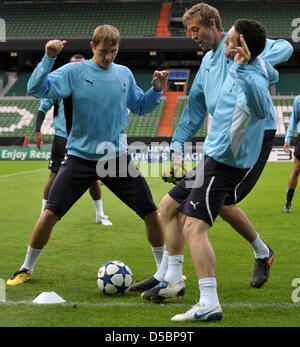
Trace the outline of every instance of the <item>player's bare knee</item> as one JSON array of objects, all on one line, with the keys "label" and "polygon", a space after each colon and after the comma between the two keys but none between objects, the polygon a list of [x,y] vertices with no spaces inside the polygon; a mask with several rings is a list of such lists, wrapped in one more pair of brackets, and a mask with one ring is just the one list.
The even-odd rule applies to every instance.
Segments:
[{"label": "player's bare knee", "polygon": [[300,162],[294,165],[294,169],[293,169],[295,174],[298,176],[299,176],[300,172]]},{"label": "player's bare knee", "polygon": [[187,217],[183,228],[183,232],[184,236],[186,239],[187,240],[193,237],[196,233],[196,231],[193,220],[191,218]]},{"label": "player's bare knee", "polygon": [[228,218],[233,212],[233,209],[237,206],[233,205],[223,205],[221,210],[219,214],[220,215],[222,219],[226,221]]},{"label": "player's bare knee", "polygon": [[179,213],[177,209],[177,208],[179,204],[174,200],[168,195],[168,194],[164,196],[159,205],[159,209],[161,214],[163,218],[171,218]]},{"label": "player's bare knee", "polygon": [[52,211],[47,209],[45,209],[42,213],[40,217],[41,218],[42,218],[44,223],[48,223],[55,224],[58,220],[59,219],[57,215]]},{"label": "player's bare knee", "polygon": [[187,217],[183,228],[183,232],[184,236],[188,243],[196,239],[207,238],[207,236],[210,226],[205,222],[204,221],[193,218]]}]

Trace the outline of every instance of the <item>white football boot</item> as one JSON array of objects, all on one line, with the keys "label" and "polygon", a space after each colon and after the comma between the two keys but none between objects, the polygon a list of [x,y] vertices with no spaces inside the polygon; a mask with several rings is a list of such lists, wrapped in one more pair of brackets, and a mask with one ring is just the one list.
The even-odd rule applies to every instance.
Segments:
[{"label": "white football boot", "polygon": [[215,306],[211,307],[207,307],[202,303],[198,303],[194,305],[185,313],[176,315],[170,320],[179,322],[188,321],[220,321],[222,318],[222,310],[220,305]]},{"label": "white football boot", "polygon": [[113,224],[114,223],[110,222],[107,215],[97,215],[96,218],[96,222],[97,224],[101,224],[107,226],[112,226]]}]

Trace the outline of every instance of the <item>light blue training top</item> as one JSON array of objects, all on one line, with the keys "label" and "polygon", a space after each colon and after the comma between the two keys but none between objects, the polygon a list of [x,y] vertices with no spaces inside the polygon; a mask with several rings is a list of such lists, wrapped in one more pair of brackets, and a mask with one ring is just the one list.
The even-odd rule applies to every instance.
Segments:
[{"label": "light blue training top", "polygon": [[292,116],[291,116],[285,139],[285,142],[289,142],[290,143],[294,135],[294,133],[297,126],[297,131],[299,135],[300,133],[300,95],[298,95],[295,99],[293,105],[293,109]]},{"label": "light blue training top", "polygon": [[[190,142],[197,132],[201,127],[209,111],[214,118],[215,107],[219,98],[220,91],[230,68],[234,62],[225,57],[226,46],[224,41],[229,34],[226,33],[215,51],[211,50],[205,55],[192,85],[189,96],[189,100],[181,116],[178,126],[173,135],[171,149],[177,152],[182,152],[183,147],[185,142]],[[276,77],[270,64],[274,66],[289,59],[293,51],[293,47],[285,40],[271,40],[267,39],[266,46],[261,55],[269,64],[265,64],[266,68],[273,77],[269,79],[269,83],[273,84],[278,82],[278,76]],[[276,130],[276,117],[274,107],[272,107],[271,113],[268,117],[265,123],[265,130]]]},{"label": "light blue training top", "polygon": [[137,85],[132,73],[127,67],[113,63],[108,70],[103,69],[91,60],[75,63],[69,63],[50,73],[55,59],[50,58],[45,54],[42,60],[33,72],[28,82],[27,89],[29,94],[39,98],[66,98],[72,94],[72,128],[67,141],[67,150],[69,154],[93,161],[111,159],[127,153],[128,146],[125,131],[128,119],[128,109],[139,116],[153,111],[158,104],[164,90],[157,92],[152,87],[145,93]]},{"label": "light blue training top", "polygon": [[252,62],[248,64],[233,63],[220,91],[219,97],[214,111],[214,115],[209,133],[206,138],[204,144],[204,153],[217,161],[229,166],[240,168],[249,168],[253,166],[257,160],[261,149],[265,128],[265,120],[270,114],[273,107],[272,99],[269,90],[269,77],[265,67],[265,63],[261,58],[257,58]]},{"label": "light blue training top", "polygon": [[58,106],[57,115],[53,115],[53,126],[55,133],[55,135],[67,138],[66,120],[64,112],[64,104],[62,99],[52,99],[54,98],[49,99],[43,98],[40,103],[39,110],[40,110],[46,114],[51,108],[53,106],[58,102]]}]

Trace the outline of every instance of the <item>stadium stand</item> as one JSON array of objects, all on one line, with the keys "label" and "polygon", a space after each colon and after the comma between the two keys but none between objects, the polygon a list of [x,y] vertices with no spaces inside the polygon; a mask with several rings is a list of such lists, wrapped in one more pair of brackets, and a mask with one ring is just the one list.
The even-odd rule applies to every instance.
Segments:
[{"label": "stadium stand", "polygon": [[[113,24],[119,28],[122,37],[136,38],[141,37],[151,37],[158,38],[172,36],[185,36],[186,32],[181,22],[182,13],[199,0],[151,0],[132,0],[74,1],[30,1],[0,0],[1,15],[6,21],[7,38],[33,39],[64,38],[90,38],[93,30],[97,25],[105,23]],[[6,84],[5,97],[0,98],[0,136],[29,136],[30,142],[34,142],[35,119],[39,103],[38,99],[17,97],[27,95],[26,86],[30,73],[23,73],[28,70],[28,66],[24,70],[16,68],[13,73],[18,77],[16,81],[8,79],[8,73],[1,70],[0,79],[0,94]],[[210,4],[218,8],[223,19],[223,24],[225,31],[229,28],[235,19],[239,17],[253,17],[263,22],[267,28],[269,37],[290,37],[293,29],[291,23],[296,14],[300,12],[300,1],[259,0],[247,1],[211,0]],[[169,117],[165,117],[164,112],[169,105],[168,101],[176,93],[169,90],[156,110],[145,116],[141,117],[130,113],[126,132],[128,136],[171,136],[178,123],[186,102],[201,59],[200,55],[195,57],[194,51],[189,53],[191,57],[184,56],[181,61],[181,66],[191,67],[183,95],[172,101],[173,105],[166,113],[170,113]],[[289,71],[299,71],[299,62],[296,68],[280,71],[280,80],[276,87],[273,100],[278,118],[278,127],[277,136],[284,136],[292,110],[292,105],[295,95],[299,95],[300,73],[293,73]],[[136,67],[134,74],[137,84],[146,92],[151,84],[153,68],[165,68],[165,57],[157,51],[157,57],[147,60],[146,56],[142,59],[145,69],[140,66]],[[44,129],[45,133],[44,142],[51,142],[53,134],[50,119]],[[209,116],[196,136],[205,137],[209,128],[211,120]],[[167,135],[161,134],[159,129],[164,125],[162,121],[167,119],[170,130]],[[168,62],[170,66],[181,58],[172,52]],[[190,64],[192,60],[198,62],[198,66]],[[40,58],[35,58],[30,61],[36,63]],[[84,3],[84,15],[81,13]],[[134,71],[134,67],[129,66]]]},{"label": "stadium stand", "polygon": [[[276,136],[281,137],[285,136],[286,132],[289,122],[293,109],[293,104],[295,97],[293,96],[273,96],[272,98],[277,118],[277,131]],[[178,98],[178,102],[175,116],[173,122],[173,132],[174,132],[179,122],[182,113],[184,109],[188,102],[188,96]],[[200,129],[195,136],[198,137],[205,137],[209,130],[210,129],[211,117],[209,114],[205,120],[203,125]]]},{"label": "stadium stand", "polygon": [[[28,136],[31,143],[34,143],[36,116],[40,101],[37,99],[31,99],[21,98],[17,99],[13,98],[2,98],[0,101],[0,136]],[[158,132],[158,128],[166,100],[164,96],[159,106],[152,112],[141,117],[132,113],[129,114],[128,126],[127,127],[126,132],[128,136],[156,136]],[[52,111],[50,110],[47,115],[42,128],[42,132],[44,135],[44,144],[52,141],[54,131],[52,127]]]},{"label": "stadium stand", "polygon": [[155,110],[148,114],[143,116],[139,116],[131,113],[129,115],[127,128],[126,130],[127,136],[147,136],[151,137],[153,136],[157,136],[158,132],[158,128],[163,110],[166,102],[166,98],[162,97],[160,104]]},{"label": "stadium stand", "polygon": [[[174,116],[173,123],[173,134],[175,130],[176,129],[183,111],[188,102],[188,97],[184,96],[186,97],[179,97],[178,100],[175,117]],[[210,116],[206,118],[203,125],[196,135],[198,137],[205,137],[207,133],[207,124],[210,123]]]},{"label": "stadium stand", "polygon": [[[264,1],[219,1],[213,0],[208,3],[218,9],[223,20],[223,26],[226,31],[229,30],[233,22],[238,18],[253,18],[264,23],[269,37],[275,37],[290,38],[292,30],[291,24],[297,13],[300,13],[300,1],[278,1],[280,0],[270,2]],[[200,2],[196,0],[192,1],[176,0],[172,3],[171,17],[169,27],[172,36],[184,36],[186,33],[185,29],[182,24],[181,18],[186,9]]]},{"label": "stadium stand", "polygon": [[[37,110],[39,106],[39,100],[35,99],[17,98],[7,98],[0,98],[0,136],[28,136],[31,143],[34,143],[34,136],[36,116]],[[143,136],[157,136],[160,122],[166,101],[164,96],[159,106],[152,112],[141,117],[132,113],[129,114],[128,125],[126,130],[127,136],[132,136],[136,137]],[[277,116],[277,137],[281,136],[285,136],[292,110],[294,96],[273,96],[273,102]],[[52,142],[53,134],[51,109],[43,125],[42,131],[44,134],[44,143]],[[188,101],[188,96],[178,97],[178,101],[175,116],[173,120],[173,133],[179,122],[182,113]],[[205,137],[210,128],[211,116],[209,115],[206,119],[202,127],[195,136],[199,137]]]},{"label": "stadium stand", "polygon": [[156,30],[156,36],[159,37],[169,37],[170,35],[170,33],[168,29],[168,23],[169,15],[171,8],[171,3],[164,3],[166,4],[162,4]]},{"label": "stadium stand", "polygon": [[19,75],[17,80],[7,92],[5,95],[6,96],[23,96],[27,95],[27,84],[31,74],[29,73],[24,73]]},{"label": "stadium stand", "polygon": [[[35,130],[35,123],[37,111],[40,101],[37,99],[25,99],[21,98],[17,99],[13,98],[2,98],[0,101],[0,136],[29,136],[30,142],[34,142]],[[50,126],[44,130],[44,142],[50,142],[53,137],[53,128]]]},{"label": "stadium stand", "polygon": [[6,19],[6,35],[8,39],[13,38],[59,38],[86,37],[90,38],[96,26],[103,24],[111,24],[117,26],[122,37],[131,36],[156,35],[156,27],[160,13],[161,5],[161,0],[154,0],[150,2],[145,2],[141,1],[137,2],[111,2],[107,1],[97,2],[86,2],[84,5],[84,17],[82,14],[82,3],[74,3],[56,2],[55,4],[49,3],[19,3],[16,7],[16,3],[1,3],[1,17]]}]

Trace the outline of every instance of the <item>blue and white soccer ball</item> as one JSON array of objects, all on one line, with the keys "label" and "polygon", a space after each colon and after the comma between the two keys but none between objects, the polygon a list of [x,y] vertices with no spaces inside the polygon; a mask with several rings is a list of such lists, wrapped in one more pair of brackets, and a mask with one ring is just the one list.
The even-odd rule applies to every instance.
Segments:
[{"label": "blue and white soccer ball", "polygon": [[127,265],[122,262],[114,260],[116,261],[110,261],[102,265],[99,270],[97,276],[97,284],[99,288],[104,294],[109,295],[124,295],[129,289],[132,283],[133,279],[133,275],[131,269]]}]

